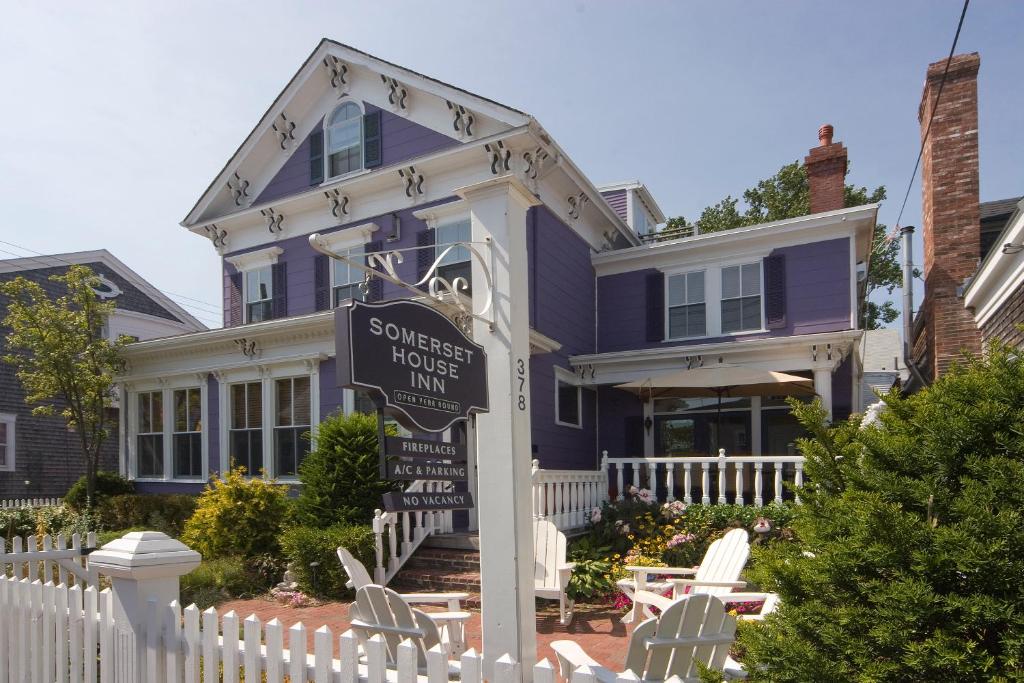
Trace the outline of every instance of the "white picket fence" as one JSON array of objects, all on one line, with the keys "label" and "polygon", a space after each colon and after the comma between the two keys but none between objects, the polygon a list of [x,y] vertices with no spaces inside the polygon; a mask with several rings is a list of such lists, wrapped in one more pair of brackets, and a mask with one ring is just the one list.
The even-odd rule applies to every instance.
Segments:
[{"label": "white picket fence", "polygon": [[[460,658],[460,674],[449,678],[449,663],[439,646],[427,653],[425,671],[417,666],[417,647],[409,640],[400,645],[396,662],[388,663],[384,637],[376,635],[361,646],[350,629],[336,636],[327,625],[311,632],[300,622],[287,629],[287,649],[284,628],[277,618],[263,624],[254,614],[242,620],[233,611],[219,616],[213,607],[202,612],[193,604],[182,610],[176,601],[162,607],[149,600],[145,623],[133,625],[117,622],[112,589],[101,590],[5,576],[0,582],[0,683],[137,683],[241,683],[283,683],[286,676],[291,683],[310,681],[317,683],[483,682],[483,659],[472,649]],[[490,682],[511,683],[523,680],[518,664],[507,655],[497,660]],[[555,683],[555,670],[546,659],[532,668],[535,683]],[[596,680],[587,669],[573,676],[572,683],[591,683]]]},{"label": "white picket fence", "polygon": [[30,507],[56,507],[63,504],[62,498],[31,498],[29,499],[8,499],[0,500],[0,509],[6,509]]},{"label": "white picket fence", "polygon": [[80,583],[96,586],[98,577],[88,562],[88,551],[96,546],[96,532],[89,532],[84,540],[78,533],[68,538],[62,534],[54,538],[49,535],[40,536],[14,537],[8,540],[0,537],[0,575],[19,579],[40,580],[44,582],[55,581],[62,584]]}]

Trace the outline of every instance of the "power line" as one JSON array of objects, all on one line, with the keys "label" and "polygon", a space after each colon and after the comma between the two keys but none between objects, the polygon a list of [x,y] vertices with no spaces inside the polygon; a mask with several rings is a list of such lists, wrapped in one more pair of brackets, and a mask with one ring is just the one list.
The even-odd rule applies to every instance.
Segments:
[{"label": "power line", "polygon": [[[68,265],[75,265],[70,262],[57,256],[43,253],[5,240],[0,240],[0,243],[35,254],[38,257],[27,256],[9,251],[0,249],[0,252],[19,258],[25,258],[42,264],[51,268],[54,264],[41,260],[44,258]],[[182,299],[194,302],[193,304],[185,304],[192,308],[210,314],[219,315],[221,311],[215,304],[184,295],[179,294],[160,289],[154,286],[154,289],[169,297]]]},{"label": "power line", "polygon": [[[36,254],[38,256],[27,256],[4,249],[0,249],[0,253],[7,254],[16,258],[25,259],[36,262],[46,267],[53,267],[54,263],[46,261],[42,259],[51,259],[56,262],[68,265],[75,265],[73,263],[52,255],[43,254],[19,245],[14,244],[4,240],[0,240],[0,243],[4,244]],[[212,316],[220,313],[221,311],[207,310],[197,306],[185,304],[196,310],[192,314],[198,318],[214,324],[221,324],[222,321]],[[170,293],[154,288],[166,295],[171,296]],[[206,315],[197,315],[197,313],[206,313]]]},{"label": "power line", "polygon": [[900,222],[908,200],[922,158],[925,145],[929,137],[932,122],[935,116],[954,53],[956,48],[970,0],[965,0],[954,37],[946,63],[924,135],[921,144],[896,223],[896,233],[900,227]]}]

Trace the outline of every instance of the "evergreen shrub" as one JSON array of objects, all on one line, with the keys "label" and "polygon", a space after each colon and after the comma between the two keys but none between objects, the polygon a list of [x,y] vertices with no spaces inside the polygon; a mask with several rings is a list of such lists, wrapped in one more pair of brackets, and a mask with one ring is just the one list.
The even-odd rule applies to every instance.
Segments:
[{"label": "evergreen shrub", "polygon": [[[296,521],[302,525],[324,528],[339,524],[366,524],[372,520],[375,508],[381,508],[381,494],[398,489],[402,483],[381,480],[379,470],[378,429],[376,416],[359,413],[347,415],[336,413],[323,420],[317,428],[315,443],[316,448],[307,455],[300,467],[299,475],[302,485],[295,505]],[[393,428],[389,428],[389,434],[394,434]]]},{"label": "evergreen shrub", "polygon": [[118,530],[133,528],[143,528],[153,531],[161,531],[173,537],[180,537],[189,518],[195,513],[199,498],[193,495],[181,494],[130,494],[106,497],[95,509],[103,529]]},{"label": "evergreen shrub", "polygon": [[339,546],[344,546],[363,564],[372,575],[375,555],[374,536],[371,525],[336,525],[326,528],[296,526],[286,530],[281,539],[282,548],[301,590],[308,594],[338,599],[352,596],[353,592],[346,587],[348,578],[335,552]]},{"label": "evergreen shrub", "polygon": [[[99,471],[96,476],[95,490],[92,503],[94,507],[99,505],[108,497],[134,493],[134,484],[115,472]],[[72,508],[78,510],[83,510],[88,506],[87,493],[87,478],[82,475],[69,489],[64,497],[63,502]]]},{"label": "evergreen shrub", "polygon": [[279,549],[278,538],[289,514],[289,502],[286,496],[286,487],[260,477],[246,478],[244,468],[239,467],[230,471],[223,480],[213,477],[200,496],[195,513],[186,521],[181,540],[206,558],[213,558],[237,555],[248,558],[264,554],[275,554]]},{"label": "evergreen shrub", "polygon": [[793,405],[794,412],[812,436],[800,442],[808,480],[791,524],[799,542],[756,548],[750,574],[764,589],[780,593],[781,608],[759,625],[744,625],[740,635],[751,680],[790,681],[949,681],[1024,680],[1024,361],[1003,348],[991,347],[985,359],[969,358],[919,393],[906,398],[890,392],[878,422],[862,428],[856,418],[829,428],[821,404]]}]

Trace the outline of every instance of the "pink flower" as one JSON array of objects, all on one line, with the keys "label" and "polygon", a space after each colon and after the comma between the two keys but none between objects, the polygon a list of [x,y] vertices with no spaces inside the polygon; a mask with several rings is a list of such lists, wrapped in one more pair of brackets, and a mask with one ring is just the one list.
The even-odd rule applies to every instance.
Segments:
[{"label": "pink flower", "polygon": [[640,489],[636,494],[638,499],[642,502],[646,503],[650,503],[654,502],[654,497],[652,493],[649,489]]},{"label": "pink flower", "polygon": [[684,544],[693,542],[695,538],[694,534],[687,533],[683,534],[681,533],[673,536],[667,543],[667,548],[673,548]]},{"label": "pink flower", "polygon": [[766,533],[772,531],[772,526],[769,520],[763,517],[759,517],[756,521],[754,525],[753,530],[758,533]]},{"label": "pink flower", "polygon": [[594,507],[590,513],[590,521],[595,524],[601,521],[602,516],[600,507]]}]

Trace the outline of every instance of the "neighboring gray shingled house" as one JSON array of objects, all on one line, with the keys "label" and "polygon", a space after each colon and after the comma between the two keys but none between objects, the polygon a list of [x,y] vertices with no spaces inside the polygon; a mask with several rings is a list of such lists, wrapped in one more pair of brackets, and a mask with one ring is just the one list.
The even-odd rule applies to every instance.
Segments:
[{"label": "neighboring gray shingled house", "polygon": [[[70,485],[84,473],[77,437],[65,427],[64,418],[34,416],[24,400],[25,393],[11,365],[0,362],[0,498],[49,497],[63,496]],[[60,295],[60,285],[51,281],[50,276],[64,272],[72,264],[86,265],[103,278],[104,287],[97,295],[115,301],[118,310],[107,322],[106,331],[109,336],[125,335],[147,339],[203,330],[205,326],[107,251],[99,250],[55,255],[0,260],[0,283],[21,276],[40,283],[51,296]],[[102,469],[118,471],[117,418],[112,420],[114,430],[104,448]],[[6,316],[8,299],[0,294],[0,356],[5,352],[7,328],[1,323]]]},{"label": "neighboring gray shingled house", "polygon": [[906,382],[908,371],[901,359],[902,351],[899,331],[893,328],[866,330],[863,345],[863,373],[861,394],[862,400],[859,412],[864,412],[868,406],[878,401],[877,394],[885,394],[898,382]]}]

